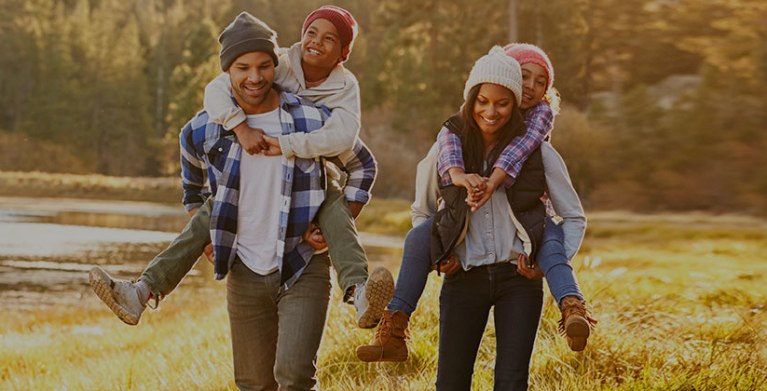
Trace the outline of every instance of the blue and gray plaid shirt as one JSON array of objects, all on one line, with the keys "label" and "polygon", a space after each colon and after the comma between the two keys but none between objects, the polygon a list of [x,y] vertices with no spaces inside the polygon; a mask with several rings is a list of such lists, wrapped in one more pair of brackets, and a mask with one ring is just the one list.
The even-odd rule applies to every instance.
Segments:
[{"label": "blue and gray plaid shirt", "polygon": [[[180,134],[182,179],[184,194],[183,202],[187,210],[200,207],[211,193],[214,198],[210,228],[215,257],[214,268],[216,279],[224,278],[236,256],[238,206],[240,183],[240,162],[242,149],[233,132],[209,120],[207,112],[201,111],[183,127]],[[287,289],[298,279],[314,253],[314,249],[302,240],[302,236],[311,223],[325,198],[324,185],[324,166],[322,158],[312,159],[288,158],[282,157],[283,176],[278,249],[278,263],[283,288]],[[364,143],[357,139],[353,149],[328,159],[349,174],[344,193],[350,202],[368,203],[377,170],[375,159]],[[331,114],[326,107],[319,107],[290,93],[284,92],[280,96],[280,107],[279,116],[283,135],[298,132],[309,133],[320,129]],[[206,178],[210,189],[206,190]]]}]

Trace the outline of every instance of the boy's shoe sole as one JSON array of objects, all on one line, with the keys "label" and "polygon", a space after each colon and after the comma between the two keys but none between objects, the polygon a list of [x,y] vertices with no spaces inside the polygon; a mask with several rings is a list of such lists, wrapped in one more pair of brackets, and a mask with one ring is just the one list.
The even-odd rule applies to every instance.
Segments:
[{"label": "boy's shoe sole", "polygon": [[91,287],[94,292],[112,311],[120,320],[129,325],[137,325],[139,321],[139,318],[129,312],[118,303],[113,296],[112,291],[113,293],[114,282],[108,274],[100,267],[93,267],[89,273],[89,282]]},{"label": "boy's shoe sole", "polygon": [[391,273],[385,267],[376,267],[369,276],[365,288],[365,296],[368,306],[359,317],[358,322],[358,327],[363,328],[374,328],[378,323],[383,315],[384,310],[393,296],[394,288],[394,282]]}]

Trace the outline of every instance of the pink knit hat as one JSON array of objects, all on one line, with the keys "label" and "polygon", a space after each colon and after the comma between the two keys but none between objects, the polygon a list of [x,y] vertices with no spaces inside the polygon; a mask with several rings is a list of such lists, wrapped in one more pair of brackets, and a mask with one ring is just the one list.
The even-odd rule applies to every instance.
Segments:
[{"label": "pink knit hat", "polygon": [[524,43],[512,43],[507,45],[503,48],[506,54],[517,60],[521,66],[527,63],[532,63],[541,66],[546,71],[548,83],[547,90],[548,90],[553,86],[554,78],[554,70],[549,58],[542,49],[535,45]]},{"label": "pink knit hat", "polygon": [[332,23],[338,32],[342,47],[342,60],[346,61],[351,51],[358,32],[357,22],[350,12],[340,7],[329,5],[325,5],[311,12],[305,20],[302,29],[302,36],[313,22],[318,19],[325,19]]}]

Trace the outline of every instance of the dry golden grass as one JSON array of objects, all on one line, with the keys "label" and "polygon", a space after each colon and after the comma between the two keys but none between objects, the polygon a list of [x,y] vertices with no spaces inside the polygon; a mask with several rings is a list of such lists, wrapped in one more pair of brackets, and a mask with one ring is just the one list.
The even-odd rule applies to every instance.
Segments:
[{"label": "dry golden grass", "polygon": [[[642,216],[618,213],[593,214],[586,243],[574,263],[583,290],[600,322],[584,353],[572,353],[555,330],[559,315],[548,296],[532,363],[531,390],[766,390],[767,382],[767,222],[740,216],[711,216],[702,214]],[[163,303],[161,311],[147,313],[139,327],[124,326],[88,292],[80,305],[28,312],[4,311],[0,332],[0,389],[22,390],[35,389],[170,389],[234,389],[223,285],[216,283],[204,289],[182,288]],[[439,277],[432,275],[424,298],[412,321],[411,360],[400,364],[365,364],[355,360],[353,348],[369,339],[373,332],[352,327],[352,307],[340,303],[338,289],[334,289],[328,325],[319,356],[319,383],[325,390],[432,390],[436,374]],[[493,328],[489,326],[476,364],[475,390],[491,389],[494,360]]]}]

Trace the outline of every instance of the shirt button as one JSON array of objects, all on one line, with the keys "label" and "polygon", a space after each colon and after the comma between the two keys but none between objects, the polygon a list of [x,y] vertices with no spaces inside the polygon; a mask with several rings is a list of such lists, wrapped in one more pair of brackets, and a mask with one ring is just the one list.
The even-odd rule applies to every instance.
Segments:
[{"label": "shirt button", "polygon": [[218,149],[219,152],[222,152],[223,150],[222,146],[221,148],[220,146]]}]

